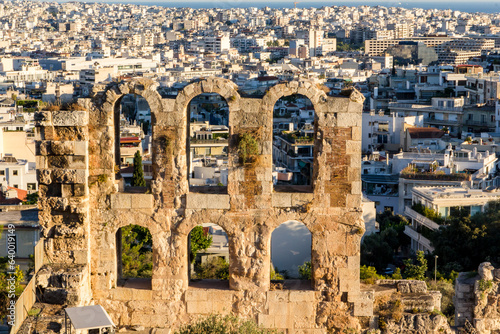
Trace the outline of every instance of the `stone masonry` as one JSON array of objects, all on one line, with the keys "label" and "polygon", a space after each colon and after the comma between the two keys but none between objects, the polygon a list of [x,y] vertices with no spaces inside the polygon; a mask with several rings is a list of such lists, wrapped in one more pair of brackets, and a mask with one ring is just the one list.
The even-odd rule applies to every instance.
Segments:
[{"label": "stone masonry", "polygon": [[471,275],[471,273],[460,273],[456,281],[455,288],[456,293],[454,302],[456,310],[455,315],[457,326],[464,326],[466,320],[471,323],[479,334],[487,334],[500,333],[500,269],[496,269],[488,262],[484,262],[479,265],[477,275]]},{"label": "stone masonry", "polygon": [[[212,313],[232,313],[244,318],[252,318],[264,327],[281,329],[288,333],[320,333],[361,328],[356,316],[372,316],[372,301],[360,291],[359,275],[360,241],[364,231],[361,210],[361,116],[363,97],[355,90],[347,97],[330,97],[317,85],[308,81],[282,83],[270,88],[263,98],[245,98],[240,96],[234,83],[221,78],[210,78],[189,84],[174,98],[161,98],[157,91],[158,82],[140,78],[95,87],[91,98],[78,100],[82,111],[43,111],[37,114],[37,159],[40,190],[40,222],[50,265],[46,265],[42,285],[44,289],[54,289],[60,292],[60,302],[72,305],[101,304],[117,324],[164,328],[175,328],[201,315]],[[229,170],[227,194],[192,193],[188,185],[186,147],[189,122],[187,108],[192,97],[209,92],[219,93],[229,105]],[[274,191],[272,181],[272,119],[274,103],[281,97],[299,93],[309,98],[315,109],[314,181],[311,192],[292,193]],[[153,146],[153,178],[150,194],[124,193],[115,173],[117,139],[115,127],[120,99],[124,94],[139,94],[147,100],[152,112]],[[312,235],[312,257],[313,279],[309,290],[270,290],[270,252],[271,234],[276,227],[290,219],[305,223]],[[188,285],[188,234],[193,227],[204,222],[216,223],[228,233],[230,254],[230,276],[228,289],[193,288]],[[116,231],[130,223],[148,227],[153,239],[153,269],[150,289],[136,289],[117,286],[118,273]],[[243,133],[249,133],[258,140],[260,153],[252,163],[242,164],[238,157],[237,142]],[[64,284],[66,278],[61,278],[61,267],[72,273],[72,284]],[[60,276],[56,280],[50,273]]]}]

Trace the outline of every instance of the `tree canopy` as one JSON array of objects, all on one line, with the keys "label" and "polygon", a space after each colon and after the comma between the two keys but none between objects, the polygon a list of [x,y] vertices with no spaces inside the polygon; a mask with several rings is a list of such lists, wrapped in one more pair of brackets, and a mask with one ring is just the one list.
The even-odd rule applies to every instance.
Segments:
[{"label": "tree canopy", "polygon": [[192,263],[195,260],[197,253],[210,247],[212,243],[212,236],[208,232],[206,235],[202,226],[198,225],[192,229],[190,234],[191,250],[190,259]]},{"label": "tree canopy", "polygon": [[472,216],[466,215],[462,209],[459,216],[446,218],[446,225],[435,231],[430,235],[430,239],[435,249],[434,254],[438,256],[439,262],[444,264],[443,270],[447,272],[452,270],[459,271],[467,271],[476,270],[480,263],[485,261],[489,261],[497,267],[500,263],[500,201],[489,202],[486,212],[476,214]]},{"label": "tree canopy", "polygon": [[139,151],[137,151],[134,156],[133,168],[132,185],[133,186],[144,187],[146,186],[146,182],[144,178],[144,174],[143,170],[142,159],[141,155]]}]

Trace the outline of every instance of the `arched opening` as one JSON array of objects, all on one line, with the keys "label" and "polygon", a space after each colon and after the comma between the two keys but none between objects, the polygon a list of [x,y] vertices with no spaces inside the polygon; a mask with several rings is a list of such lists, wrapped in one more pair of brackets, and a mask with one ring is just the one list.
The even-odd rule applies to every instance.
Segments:
[{"label": "arched opening", "polygon": [[229,117],[229,109],[226,100],[220,95],[216,93],[203,93],[193,98],[188,105],[188,112],[189,125],[187,128],[187,152],[188,156],[187,160],[190,191],[195,192],[220,193],[227,193],[228,167]]},{"label": "arched opening", "polygon": [[[121,190],[129,189],[132,187],[146,189],[152,179],[151,138],[152,131],[151,120],[151,111],[148,102],[142,96],[135,94],[125,94],[115,104],[114,118],[115,130],[115,170],[117,179],[122,179]],[[142,169],[142,178],[140,175],[139,169]]]},{"label": "arched opening", "polygon": [[298,94],[282,97],[275,103],[273,111],[273,183],[275,191],[296,192],[312,192],[313,176],[314,142],[315,131],[314,130],[315,112],[312,102],[305,96]]},{"label": "arched opening", "polygon": [[118,286],[122,287],[144,289],[151,289],[151,281],[153,265],[153,246],[151,232],[147,228],[137,225],[131,224],[118,229],[116,233],[117,268]]},{"label": "arched opening", "polygon": [[193,228],[190,232],[188,238],[188,273],[190,285],[194,287],[215,288],[229,288],[229,246],[227,233],[219,225],[211,223],[204,223]]},{"label": "arched opening", "polygon": [[303,223],[296,221],[288,221],[283,223],[274,230],[271,237],[271,282],[274,284],[284,284],[284,287],[290,289],[310,289],[312,276],[311,251],[312,240],[310,231]]}]

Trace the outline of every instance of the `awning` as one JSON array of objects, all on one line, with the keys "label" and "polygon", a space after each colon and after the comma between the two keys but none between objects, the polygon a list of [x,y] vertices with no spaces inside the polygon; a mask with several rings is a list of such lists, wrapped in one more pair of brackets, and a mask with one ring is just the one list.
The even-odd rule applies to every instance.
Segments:
[{"label": "awning", "polygon": [[74,307],[65,309],[66,314],[70,320],[72,325],[74,329],[78,330],[82,330],[97,329],[108,327],[113,327],[115,326],[113,322],[107,313],[102,306],[98,305],[91,305],[93,306]]}]

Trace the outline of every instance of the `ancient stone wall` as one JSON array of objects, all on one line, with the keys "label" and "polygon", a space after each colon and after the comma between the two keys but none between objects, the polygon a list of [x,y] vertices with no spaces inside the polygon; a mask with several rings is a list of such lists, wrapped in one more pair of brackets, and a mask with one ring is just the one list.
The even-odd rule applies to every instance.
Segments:
[{"label": "ancient stone wall", "polygon": [[465,325],[467,321],[476,329],[477,333],[484,334],[500,333],[500,269],[495,269],[489,262],[485,262],[479,265],[478,273],[460,273],[456,281],[455,290],[456,293],[454,302],[456,310],[455,315],[456,325],[461,327]]},{"label": "ancient stone wall", "polygon": [[[329,97],[316,84],[306,81],[275,85],[261,98],[245,98],[240,96],[234,83],[224,79],[210,78],[189,84],[173,99],[163,99],[156,91],[158,83],[145,78],[95,87],[91,98],[78,101],[85,111],[45,111],[38,114],[37,162],[40,187],[40,220],[52,266],[78,268],[82,271],[79,297],[66,301],[72,304],[102,304],[118,325],[139,325],[169,328],[178,326],[198,315],[231,312],[245,318],[253,318],[265,327],[287,329],[289,333],[324,333],[325,329],[360,328],[356,316],[371,316],[368,298],[359,290],[359,255],[363,224],[361,212],[361,114],[363,97],[355,91],[348,97]],[[227,101],[229,108],[229,168],[227,194],[194,193],[189,191],[186,150],[188,119],[187,108],[191,99],[201,93],[217,92]],[[272,182],[272,119],[274,103],[281,97],[299,93],[309,98],[315,109],[314,181],[311,192],[275,192]],[[115,176],[117,107],[122,96],[130,93],[139,94],[147,100],[152,111],[153,149],[152,155],[153,177],[150,194],[123,193],[121,183]],[[312,283],[309,291],[270,291],[270,252],[271,234],[276,227],[289,220],[301,221],[312,234]],[[193,227],[206,222],[216,223],[227,232],[230,250],[229,289],[190,288],[188,276],[188,234]],[[136,289],[117,286],[118,271],[116,234],[120,227],[135,223],[148,228],[153,237],[153,271],[150,289]],[[250,163],[242,164],[238,156],[237,143],[243,133],[250,133],[258,141],[260,154]]]}]

